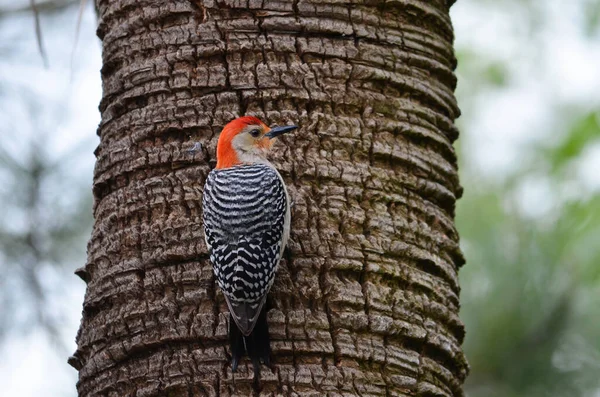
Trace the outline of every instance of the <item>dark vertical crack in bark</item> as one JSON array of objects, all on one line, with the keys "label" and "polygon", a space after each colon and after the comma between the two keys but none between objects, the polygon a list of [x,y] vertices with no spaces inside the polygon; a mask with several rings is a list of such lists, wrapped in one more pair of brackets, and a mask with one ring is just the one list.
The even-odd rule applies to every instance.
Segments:
[{"label": "dark vertical crack in bark", "polygon": [[[88,262],[78,273],[88,284],[77,350],[69,362],[79,370],[78,393],[82,396],[216,396],[249,395],[462,396],[462,385],[468,369],[461,347],[464,331],[458,316],[458,268],[464,263],[453,218],[455,201],[461,195],[453,141],[459,136],[453,120],[460,114],[453,93],[456,82],[451,28],[447,0],[337,3],[332,1],[192,0],[96,0],[99,11],[98,35],[103,41],[103,94],[94,184],[96,222],[88,248]],[[263,370],[259,388],[253,386],[251,365],[244,361],[234,379],[229,364],[226,305],[215,284],[202,233],[201,199],[204,180],[213,165],[217,134],[226,122],[248,112],[270,123],[296,122],[302,128],[278,144],[273,160],[288,183],[294,201],[290,247],[271,293],[269,318],[275,371]],[[196,142],[202,142],[202,151],[186,152]]]}]

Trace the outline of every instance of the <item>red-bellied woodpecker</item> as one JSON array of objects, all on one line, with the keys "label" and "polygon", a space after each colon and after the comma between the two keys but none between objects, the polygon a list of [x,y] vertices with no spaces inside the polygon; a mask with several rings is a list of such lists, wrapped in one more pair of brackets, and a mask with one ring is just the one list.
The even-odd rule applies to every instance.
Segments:
[{"label": "red-bellied woodpecker", "polygon": [[266,297],[273,282],[276,270],[289,236],[290,226],[290,201],[283,179],[266,157],[274,142],[275,138],[298,127],[292,126],[270,128],[255,117],[245,116],[232,121],[223,128],[217,144],[217,166],[208,174],[203,195],[203,215],[205,236],[215,276],[230,309],[229,333],[232,357],[232,370],[236,371],[240,359],[245,351],[253,362],[255,376],[259,373],[261,361],[270,367],[270,345],[265,306]]}]

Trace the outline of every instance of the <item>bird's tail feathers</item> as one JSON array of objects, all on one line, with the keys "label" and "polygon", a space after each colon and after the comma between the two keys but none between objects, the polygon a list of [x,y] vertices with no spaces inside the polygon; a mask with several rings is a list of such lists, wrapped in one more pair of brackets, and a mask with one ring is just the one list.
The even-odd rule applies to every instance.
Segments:
[{"label": "bird's tail feathers", "polygon": [[261,312],[252,331],[248,336],[244,336],[235,322],[231,314],[230,315],[229,329],[230,343],[232,358],[232,371],[236,372],[240,360],[243,355],[247,354],[253,365],[255,379],[260,376],[260,366],[263,362],[267,367],[271,368],[270,356],[271,352],[270,347],[270,342],[267,319],[266,318],[266,307],[262,307]]}]

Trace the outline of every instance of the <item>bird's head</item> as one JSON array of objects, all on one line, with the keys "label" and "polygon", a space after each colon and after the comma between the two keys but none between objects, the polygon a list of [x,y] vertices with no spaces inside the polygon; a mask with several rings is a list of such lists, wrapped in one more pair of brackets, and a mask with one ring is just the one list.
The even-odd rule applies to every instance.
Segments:
[{"label": "bird's head", "polygon": [[262,163],[266,161],[266,155],[273,145],[275,138],[283,134],[291,131],[297,129],[297,126],[292,126],[276,127],[270,128],[257,118],[252,116],[245,116],[233,120],[224,127],[219,137],[217,148],[217,162],[216,169],[227,168],[242,164],[247,164]]}]

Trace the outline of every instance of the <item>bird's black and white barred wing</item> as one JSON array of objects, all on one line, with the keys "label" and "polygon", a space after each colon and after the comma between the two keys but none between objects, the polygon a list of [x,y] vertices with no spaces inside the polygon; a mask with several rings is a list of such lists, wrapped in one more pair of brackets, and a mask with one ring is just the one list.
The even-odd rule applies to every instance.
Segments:
[{"label": "bird's black and white barred wing", "polygon": [[262,165],[248,165],[213,171],[208,176],[203,197],[204,223],[206,241],[210,251],[210,257],[217,281],[225,296],[234,320],[243,334],[248,336],[254,327],[273,281],[276,269],[281,257],[285,223],[287,207],[287,196],[284,187],[276,170],[269,166]]}]

